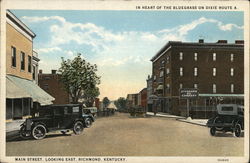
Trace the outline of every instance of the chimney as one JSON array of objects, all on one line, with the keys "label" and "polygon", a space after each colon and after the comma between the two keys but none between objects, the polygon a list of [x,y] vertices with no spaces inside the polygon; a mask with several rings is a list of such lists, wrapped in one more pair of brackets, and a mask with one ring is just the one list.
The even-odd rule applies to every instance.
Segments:
[{"label": "chimney", "polygon": [[235,40],[235,44],[244,44],[244,40]]},{"label": "chimney", "polygon": [[41,73],[43,72],[40,68],[39,73],[39,74],[43,74]]},{"label": "chimney", "polygon": [[56,73],[57,70],[51,70],[52,75],[53,74],[57,74]]},{"label": "chimney", "polygon": [[218,40],[217,43],[225,43],[226,45],[227,41],[228,40]]},{"label": "chimney", "polygon": [[204,43],[204,39],[199,39],[199,43]]}]

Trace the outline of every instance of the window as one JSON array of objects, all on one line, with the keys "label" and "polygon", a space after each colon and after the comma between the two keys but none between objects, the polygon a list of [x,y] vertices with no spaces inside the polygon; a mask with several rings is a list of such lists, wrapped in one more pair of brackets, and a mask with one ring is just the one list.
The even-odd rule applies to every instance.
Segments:
[{"label": "window", "polygon": [[25,70],[25,53],[23,52],[21,52],[21,70]]},{"label": "window", "polygon": [[170,69],[168,67],[166,70],[166,71],[167,76],[170,72]]},{"label": "window", "polygon": [[194,69],[194,76],[198,76],[198,68],[196,66]]},{"label": "window", "polygon": [[234,54],[231,54],[231,55],[230,59],[232,63],[234,60]]},{"label": "window", "polygon": [[155,74],[153,79],[154,79],[155,82],[156,78],[156,76]]},{"label": "window", "polygon": [[234,76],[234,68],[231,68],[230,71],[230,75],[233,76]]},{"label": "window", "polygon": [[194,53],[194,60],[197,61],[198,59],[197,53]]},{"label": "window", "polygon": [[198,84],[194,84],[194,88],[197,89],[198,89]]},{"label": "window", "polygon": [[170,58],[171,57],[167,56],[166,61],[166,63],[169,63]]},{"label": "window", "polygon": [[234,93],[234,84],[231,84],[231,93]]},{"label": "window", "polygon": [[182,89],[183,88],[183,84],[181,83],[180,82],[179,88]]},{"label": "window", "polygon": [[213,53],[213,61],[216,61],[216,53]]},{"label": "window", "polygon": [[31,72],[31,63],[32,65],[31,60],[31,56],[28,56],[28,72]]},{"label": "window", "polygon": [[183,76],[183,67],[180,67],[180,76]]},{"label": "window", "polygon": [[166,93],[170,93],[170,84],[167,84],[166,87]]},{"label": "window", "polygon": [[51,78],[49,76],[45,76],[45,80],[50,80]]},{"label": "window", "polygon": [[216,84],[213,84],[213,93],[216,93]]},{"label": "window", "polygon": [[33,80],[37,79],[36,78],[36,68],[37,67],[33,66],[33,72],[32,77],[33,75]]},{"label": "window", "polygon": [[163,77],[164,75],[164,71],[160,71],[160,77]]},{"label": "window", "polygon": [[10,64],[14,67],[16,67],[16,48],[15,47],[11,47],[11,52],[12,60],[12,64]]},{"label": "window", "polygon": [[44,84],[44,89],[47,90],[49,89],[49,85],[48,84]]},{"label": "window", "polygon": [[183,60],[183,52],[180,52],[179,55],[179,59],[182,60]]},{"label": "window", "polygon": [[216,76],[216,68],[213,68],[213,76]]}]

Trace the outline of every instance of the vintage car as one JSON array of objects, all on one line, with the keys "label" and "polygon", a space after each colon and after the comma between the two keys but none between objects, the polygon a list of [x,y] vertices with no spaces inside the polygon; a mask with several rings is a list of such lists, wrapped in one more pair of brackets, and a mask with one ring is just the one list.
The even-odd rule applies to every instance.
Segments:
[{"label": "vintage car", "polygon": [[208,120],[207,125],[210,129],[210,133],[213,137],[216,133],[216,131],[227,132],[233,132],[236,137],[240,137],[242,129],[243,131],[244,129],[244,108],[242,105],[232,104],[221,104],[217,105],[217,115]]},{"label": "vintage car", "polygon": [[97,112],[97,108],[95,107],[84,107],[83,110],[84,113],[87,114],[92,114],[94,116]]},{"label": "vintage car", "polygon": [[88,115],[82,112],[82,105],[78,104],[65,104],[63,105],[52,105],[44,106],[39,108],[39,116],[26,119],[26,121],[22,124],[21,125],[20,132],[20,136],[23,138],[27,138],[31,136],[36,139],[43,139],[46,135],[48,132],[57,130],[62,131],[60,132],[64,134],[72,129],[75,134],[81,134],[83,131],[85,127],[90,127],[93,121],[94,123],[94,118],[92,115]]}]

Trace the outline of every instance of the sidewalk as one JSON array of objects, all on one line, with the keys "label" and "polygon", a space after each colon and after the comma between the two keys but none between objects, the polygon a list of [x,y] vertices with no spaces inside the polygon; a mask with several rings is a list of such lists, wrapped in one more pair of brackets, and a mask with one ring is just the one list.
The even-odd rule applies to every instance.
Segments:
[{"label": "sidewalk", "polygon": [[14,120],[10,122],[6,122],[6,138],[7,140],[12,139],[20,136],[19,135],[20,126],[25,120],[26,119],[22,119],[20,120]]},{"label": "sidewalk", "polygon": [[[179,116],[173,115],[171,115],[167,113],[158,113],[155,115],[159,117],[174,118],[179,121],[193,124],[202,126],[206,126],[206,124],[208,120],[209,119],[191,119],[191,117],[186,118],[186,117]],[[154,113],[152,112],[148,112],[145,114],[152,116],[154,116]]]}]

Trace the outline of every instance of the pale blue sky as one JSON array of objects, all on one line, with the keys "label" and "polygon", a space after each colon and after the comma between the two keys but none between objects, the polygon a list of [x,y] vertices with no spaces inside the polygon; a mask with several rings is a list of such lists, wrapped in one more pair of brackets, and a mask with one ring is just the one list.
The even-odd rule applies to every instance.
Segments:
[{"label": "pale blue sky", "polygon": [[243,39],[243,19],[243,12],[220,12],[164,11],[101,11],[55,10],[51,11],[45,10],[11,10],[14,14],[28,26],[37,35],[34,41],[34,48],[38,53],[41,60],[39,66],[45,72],[49,72],[53,69],[58,69],[61,61],[61,57],[72,58],[78,53],[82,53],[84,58],[91,63],[96,63],[99,69],[98,74],[102,77],[100,88],[101,92],[100,99],[106,96],[113,100],[119,97],[125,97],[129,93],[137,93],[146,86],[146,79],[148,74],[151,74],[151,64],[150,60],[161,47],[169,41],[189,41],[195,42],[202,38],[207,42],[215,42],[220,39],[227,40],[232,43],[235,40]]}]

